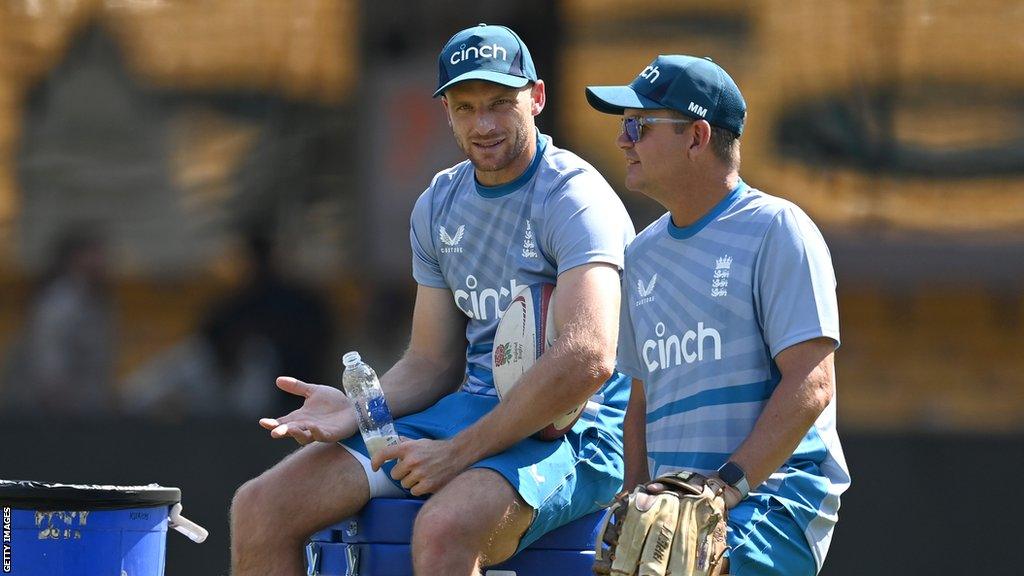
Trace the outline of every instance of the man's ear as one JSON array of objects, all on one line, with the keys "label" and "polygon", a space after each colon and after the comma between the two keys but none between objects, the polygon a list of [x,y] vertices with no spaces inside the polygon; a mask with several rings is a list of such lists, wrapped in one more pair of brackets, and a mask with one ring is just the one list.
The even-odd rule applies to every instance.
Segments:
[{"label": "man's ear", "polygon": [[445,116],[449,127],[453,127],[453,126],[450,114],[448,102],[446,97],[442,95],[440,100],[443,106],[445,112]]},{"label": "man's ear", "polygon": [[711,125],[705,120],[698,120],[693,123],[693,129],[691,137],[687,143],[687,154],[691,156],[695,156],[708,148],[711,136]]},{"label": "man's ear", "polygon": [[531,110],[533,116],[539,115],[543,109],[546,103],[546,90],[543,80],[537,80],[533,85],[531,89],[531,97],[532,101]]}]

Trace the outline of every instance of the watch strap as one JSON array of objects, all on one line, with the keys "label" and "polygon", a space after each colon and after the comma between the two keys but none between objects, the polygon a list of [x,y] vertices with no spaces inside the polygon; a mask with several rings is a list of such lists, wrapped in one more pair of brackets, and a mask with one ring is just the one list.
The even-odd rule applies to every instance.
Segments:
[{"label": "watch strap", "polygon": [[719,468],[718,473],[719,478],[729,485],[736,489],[740,493],[741,499],[746,498],[750,490],[749,484],[744,470],[732,461],[728,461]]}]

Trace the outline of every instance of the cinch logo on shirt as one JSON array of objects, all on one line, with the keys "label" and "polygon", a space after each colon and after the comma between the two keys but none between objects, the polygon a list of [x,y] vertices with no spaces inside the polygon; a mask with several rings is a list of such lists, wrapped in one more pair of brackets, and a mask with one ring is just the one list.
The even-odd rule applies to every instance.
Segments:
[{"label": "cinch logo on shirt", "polygon": [[705,327],[704,322],[698,322],[696,331],[689,330],[679,335],[673,334],[664,339],[666,328],[664,323],[660,322],[655,326],[655,334],[658,340],[650,339],[646,340],[642,347],[642,356],[649,372],[704,360],[706,343],[709,339],[713,346],[714,360],[722,360],[722,345],[720,333],[715,328]]},{"label": "cinch logo on shirt", "polygon": [[477,292],[478,280],[474,275],[467,275],[464,286],[469,290],[454,290],[454,299],[458,308],[471,318],[486,320],[493,318],[501,318],[505,310],[501,305],[500,300],[507,298],[516,293],[519,285],[515,279],[510,280],[507,288],[503,286],[498,289],[487,288]]},{"label": "cinch logo on shirt", "polygon": [[489,58],[507,61],[508,57],[507,49],[495,43],[491,45],[478,46],[472,46],[468,47],[464,44],[460,47],[458,51],[453,52],[450,58],[450,63],[454,65],[462,61],[479,58]]},{"label": "cinch logo on shirt", "polygon": [[460,225],[457,230],[454,237],[451,236],[443,225],[439,227],[439,236],[442,243],[441,252],[445,254],[454,253],[462,253],[464,249],[458,245],[463,238],[465,233],[465,225]]}]

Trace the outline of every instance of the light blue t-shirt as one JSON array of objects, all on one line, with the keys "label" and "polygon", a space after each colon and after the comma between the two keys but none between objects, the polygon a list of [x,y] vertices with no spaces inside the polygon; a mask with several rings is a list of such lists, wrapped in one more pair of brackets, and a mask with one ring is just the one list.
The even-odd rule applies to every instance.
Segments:
[{"label": "light blue t-shirt", "polygon": [[461,389],[473,394],[495,395],[491,371],[493,337],[499,319],[518,289],[537,282],[556,283],[558,274],[587,263],[608,263],[622,269],[625,248],[636,232],[621,201],[601,175],[593,167],[574,154],[556,147],[549,137],[538,134],[537,154],[528,169],[513,182],[494,187],[482,186],[476,181],[472,164],[467,160],[437,174],[415,205],[410,222],[414,277],[420,285],[450,290],[459,309],[469,318],[466,330],[468,344],[466,377]]},{"label": "light blue t-shirt", "polygon": [[[685,228],[676,227],[667,213],[644,230],[627,249],[619,345],[619,370],[644,382],[647,402],[646,429],[649,471],[655,476],[683,468],[710,474],[723,465],[749,434],[781,377],[773,357],[789,346],[822,336],[840,342],[835,278],[829,251],[818,229],[802,210],[790,202],[753,189],[742,183],[700,220]],[[805,435],[793,456],[754,492],[772,494],[801,524],[820,568],[830,542],[841,495],[851,482],[835,426],[835,398]]]}]

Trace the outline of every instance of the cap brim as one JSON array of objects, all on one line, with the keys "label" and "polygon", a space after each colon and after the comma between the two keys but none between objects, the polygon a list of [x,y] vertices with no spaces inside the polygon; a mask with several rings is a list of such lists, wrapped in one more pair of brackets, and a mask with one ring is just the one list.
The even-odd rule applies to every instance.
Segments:
[{"label": "cap brim", "polygon": [[514,88],[521,88],[527,85],[531,79],[487,70],[476,70],[461,75],[451,80],[436,90],[432,97],[437,97],[443,94],[443,92],[455,84],[470,80],[482,80],[492,82]]},{"label": "cap brim", "polygon": [[665,106],[638,93],[631,86],[595,86],[586,88],[586,96],[589,104],[598,111],[609,114],[622,115],[627,108],[644,109],[664,109]]}]

